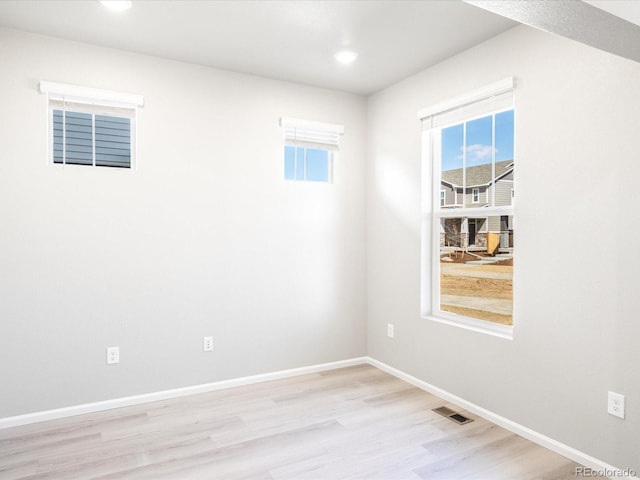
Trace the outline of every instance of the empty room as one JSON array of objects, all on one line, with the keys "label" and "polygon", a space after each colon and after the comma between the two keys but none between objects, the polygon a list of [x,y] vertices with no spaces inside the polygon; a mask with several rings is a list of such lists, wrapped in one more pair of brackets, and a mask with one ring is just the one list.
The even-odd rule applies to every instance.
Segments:
[{"label": "empty room", "polygon": [[640,478],[640,300],[636,238],[640,237],[634,182],[640,175],[640,5],[637,1],[525,0],[294,0],[196,1],[0,0],[0,480],[157,479],[316,479],[320,480]]}]

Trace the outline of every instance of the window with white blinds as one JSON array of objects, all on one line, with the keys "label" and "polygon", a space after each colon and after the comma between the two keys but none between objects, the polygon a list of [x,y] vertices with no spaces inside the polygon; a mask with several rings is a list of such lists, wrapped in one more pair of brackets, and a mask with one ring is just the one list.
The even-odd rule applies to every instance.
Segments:
[{"label": "window with white blinds", "polygon": [[339,147],[339,139],[345,128],[341,125],[290,118],[282,118],[280,122],[284,132],[284,179],[288,180],[331,183],[333,175],[333,163]]},{"label": "window with white blinds", "polygon": [[50,82],[41,82],[40,90],[48,96],[50,132],[50,145],[51,159],[54,164],[96,166],[101,167],[130,168],[134,165],[136,108],[144,103],[141,96]]}]

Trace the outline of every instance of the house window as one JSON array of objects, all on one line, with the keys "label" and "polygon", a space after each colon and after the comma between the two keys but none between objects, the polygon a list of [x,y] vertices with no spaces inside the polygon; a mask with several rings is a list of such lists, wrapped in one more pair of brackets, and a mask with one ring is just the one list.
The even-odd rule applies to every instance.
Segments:
[{"label": "house window", "polygon": [[64,104],[57,108],[52,108],[53,124],[53,162],[57,164],[65,164],[86,165],[127,168],[131,168],[131,148],[132,118],[127,116],[99,114],[79,106],[67,108]]},{"label": "house window", "polygon": [[440,206],[442,206],[446,205],[446,192],[445,190],[441,190],[440,193]]},{"label": "house window", "polygon": [[296,180],[326,182],[330,182],[331,178],[332,152],[323,149],[304,147],[298,147],[291,145],[285,145],[285,180]]},{"label": "house window", "polygon": [[124,168],[130,168],[134,165],[136,109],[142,104],[142,97],[134,95],[42,81],[39,89],[48,96],[49,118],[50,157],[53,164]]},{"label": "house window", "polygon": [[[514,152],[514,112],[513,99],[514,79],[510,78],[473,93],[421,111],[419,115],[423,126],[423,143],[424,181],[430,183],[424,190],[426,197],[423,202],[423,251],[422,316],[444,322],[508,337],[512,336],[513,314],[513,208],[512,195],[515,163]],[[445,184],[453,188],[459,201],[445,208],[438,194],[428,192],[441,192]],[[487,266],[499,275],[486,276]]]},{"label": "house window", "polygon": [[333,166],[338,150],[340,136],[345,129],[340,125],[289,118],[281,118],[281,126],[283,127],[285,143],[284,148],[284,180],[331,183],[333,175]]}]

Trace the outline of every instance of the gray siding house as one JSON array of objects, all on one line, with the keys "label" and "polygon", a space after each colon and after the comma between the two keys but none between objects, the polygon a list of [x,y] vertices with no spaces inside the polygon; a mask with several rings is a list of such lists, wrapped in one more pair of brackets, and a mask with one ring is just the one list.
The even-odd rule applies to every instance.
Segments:
[{"label": "gray siding house", "polygon": [[[514,160],[507,160],[489,164],[485,164],[471,167],[441,171],[440,209],[473,208],[480,208],[490,206],[507,206],[513,204],[514,194],[513,186],[514,172]],[[440,246],[460,248],[468,250],[485,250],[487,246],[487,233],[500,233],[500,249],[507,249],[513,246],[513,235],[512,216],[478,216],[459,218],[443,218],[441,222]]]}]

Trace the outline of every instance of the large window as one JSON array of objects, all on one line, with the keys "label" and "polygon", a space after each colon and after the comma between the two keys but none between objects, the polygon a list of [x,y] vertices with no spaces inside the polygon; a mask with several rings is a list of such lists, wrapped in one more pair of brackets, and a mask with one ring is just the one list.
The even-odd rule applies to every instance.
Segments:
[{"label": "large window", "polygon": [[469,95],[424,110],[419,114],[423,124],[423,157],[425,178],[429,183],[424,201],[423,296],[423,315],[483,330],[510,335],[513,319],[514,212],[512,199],[514,188],[514,115],[513,94],[514,80],[510,78]]},{"label": "large window", "polygon": [[281,118],[281,124],[283,128],[285,141],[284,150],[284,176],[285,180],[331,183],[333,178],[333,165],[337,154],[339,143],[339,136],[344,132],[344,128],[340,125],[289,118]]},{"label": "large window", "polygon": [[136,107],[142,104],[142,98],[138,96],[50,82],[40,82],[41,91],[48,94],[49,119],[50,158],[53,164],[125,168],[133,167],[135,148],[135,129]]}]

